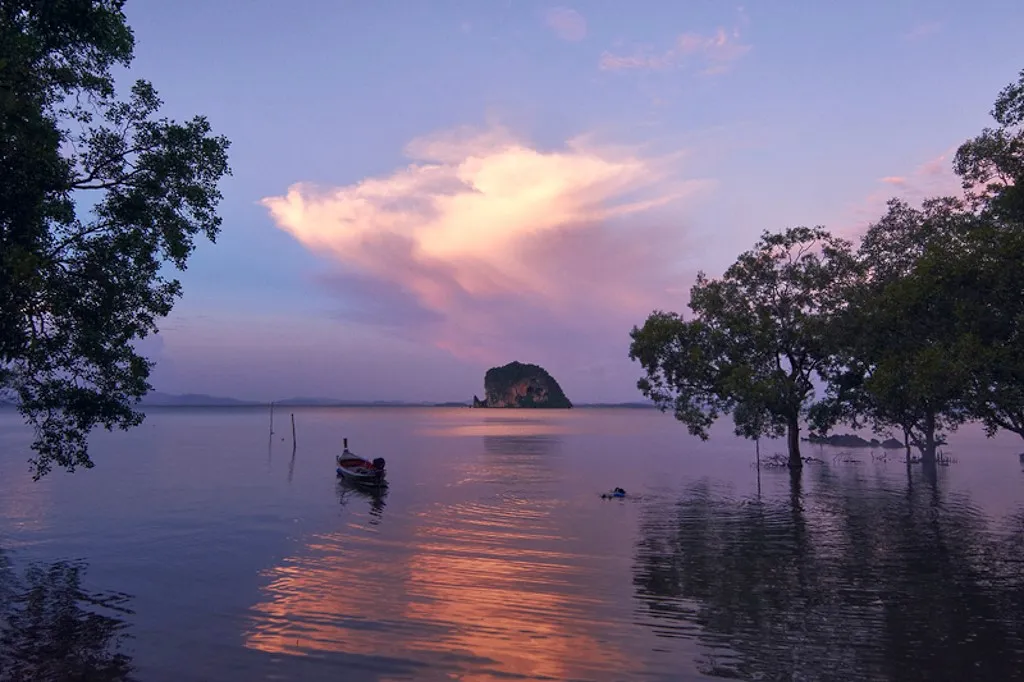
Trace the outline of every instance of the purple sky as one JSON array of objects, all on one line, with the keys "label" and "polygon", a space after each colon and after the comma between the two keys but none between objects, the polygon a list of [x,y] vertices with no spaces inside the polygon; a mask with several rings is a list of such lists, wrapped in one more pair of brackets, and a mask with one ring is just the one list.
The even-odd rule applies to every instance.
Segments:
[{"label": "purple sky", "polygon": [[683,311],[697,268],[717,275],[764,230],[816,223],[850,236],[880,214],[888,196],[919,197],[956,190],[949,159],[958,144],[990,123],[988,112],[998,91],[1024,67],[1024,5],[1013,0],[960,3],[938,0],[851,3],[799,2],[590,2],[567,6],[522,0],[334,2],[132,0],[126,9],[138,41],[133,74],[153,80],[173,118],[203,113],[230,140],[234,175],[224,183],[224,229],[216,247],[203,242],[183,279],[185,296],[144,349],[158,363],[152,380],[158,391],[207,393],[266,400],[296,395],[360,399],[464,400],[481,391],[484,370],[515,359],[545,365],[576,402],[634,400],[639,369],[627,359],[630,328],[656,307]]}]

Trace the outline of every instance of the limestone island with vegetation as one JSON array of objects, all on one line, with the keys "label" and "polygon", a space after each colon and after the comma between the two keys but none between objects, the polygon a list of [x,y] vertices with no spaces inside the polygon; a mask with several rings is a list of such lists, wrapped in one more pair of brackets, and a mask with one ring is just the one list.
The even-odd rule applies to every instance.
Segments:
[{"label": "limestone island with vegetation", "polygon": [[493,367],[486,372],[484,383],[485,399],[481,400],[474,394],[473,401],[473,408],[532,408],[569,409],[573,406],[556,380],[544,369],[537,365],[514,361],[501,367]]}]

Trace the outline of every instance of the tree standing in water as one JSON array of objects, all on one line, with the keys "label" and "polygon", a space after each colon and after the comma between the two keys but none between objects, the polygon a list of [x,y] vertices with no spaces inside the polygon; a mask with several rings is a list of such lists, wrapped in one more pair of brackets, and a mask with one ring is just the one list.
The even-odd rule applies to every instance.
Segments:
[{"label": "tree standing in water", "polygon": [[156,115],[162,103],[148,81],[136,81],[126,99],[117,98],[111,68],[130,65],[135,40],[122,11],[123,0],[5,0],[0,7],[0,397],[14,401],[35,432],[33,467],[37,480],[56,464],[72,471],[78,466],[91,467],[86,438],[95,426],[129,428],[139,424],[144,416],[133,407],[151,387],[147,381],[152,363],[137,353],[132,343],[156,331],[156,320],[167,315],[182,291],[178,281],[166,275],[165,264],[184,270],[200,233],[213,241],[220,228],[218,183],[229,172],[226,139],[212,134],[208,121],[201,115],[181,124]]},{"label": "tree standing in water", "polygon": [[775,234],[765,232],[752,250],[742,254],[718,281],[699,273],[688,303],[695,317],[687,322],[679,314],[654,311],[642,327],[631,330],[630,358],[639,361],[645,372],[637,388],[663,410],[672,407],[676,418],[687,425],[691,433],[706,440],[708,427],[723,413],[733,413],[737,434],[752,438],[787,435],[790,468],[801,468],[800,443],[801,422],[814,396],[813,378],[820,377],[834,355],[834,322],[847,306],[846,292],[859,281],[860,269],[849,242],[830,235],[824,228],[797,227]]},{"label": "tree standing in water", "polygon": [[837,364],[831,370],[827,397],[815,408],[815,428],[825,431],[841,418],[855,426],[867,423],[878,433],[898,428],[907,447],[916,446],[927,463],[935,462],[937,447],[944,441],[943,430],[952,430],[969,418],[967,395],[972,368],[967,350],[976,345],[959,313],[964,297],[969,294],[958,277],[952,277],[945,265],[966,249],[979,220],[954,197],[927,200],[920,211],[899,200],[890,200],[888,212],[864,234],[858,254],[866,277],[861,285],[849,291],[843,332],[837,334]]}]

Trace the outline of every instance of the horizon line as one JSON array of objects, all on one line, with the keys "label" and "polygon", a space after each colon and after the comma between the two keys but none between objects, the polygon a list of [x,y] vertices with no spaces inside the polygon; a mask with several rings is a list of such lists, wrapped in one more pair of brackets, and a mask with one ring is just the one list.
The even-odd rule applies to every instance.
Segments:
[{"label": "horizon line", "polygon": [[[424,406],[472,406],[472,399],[462,400],[351,399],[342,399],[317,396],[291,396],[286,398],[271,400],[254,400],[200,393],[189,393],[175,394],[152,390],[140,399],[140,405],[149,406],[158,406],[162,403],[168,406],[180,403],[190,404],[194,406],[267,406],[273,405],[318,407],[323,406],[378,406],[393,405]],[[605,401],[584,401],[573,405],[647,405],[654,407],[654,402],[639,400]]]}]

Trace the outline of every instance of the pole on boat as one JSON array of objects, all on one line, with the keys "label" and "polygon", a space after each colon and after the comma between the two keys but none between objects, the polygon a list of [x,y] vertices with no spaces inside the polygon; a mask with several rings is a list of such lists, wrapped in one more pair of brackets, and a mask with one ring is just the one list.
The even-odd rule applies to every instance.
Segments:
[{"label": "pole on boat", "polygon": [[291,422],[293,441],[293,454],[297,446],[294,413],[291,413]]}]

